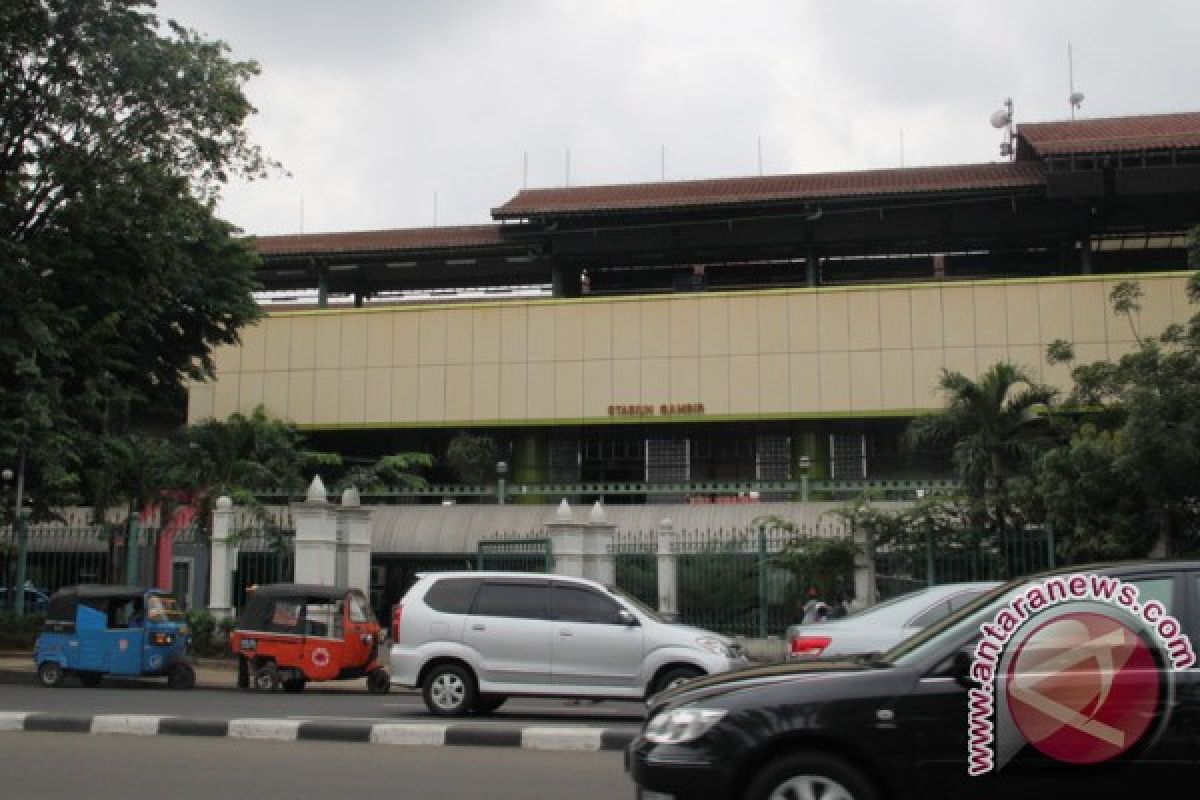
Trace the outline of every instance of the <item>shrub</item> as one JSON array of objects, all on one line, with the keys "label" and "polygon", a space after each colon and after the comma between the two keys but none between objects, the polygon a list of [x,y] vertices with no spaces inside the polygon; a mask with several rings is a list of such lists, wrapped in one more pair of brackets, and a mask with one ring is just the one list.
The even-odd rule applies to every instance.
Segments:
[{"label": "shrub", "polygon": [[44,615],[28,615],[19,617],[11,612],[0,612],[0,649],[32,650],[44,619]]}]

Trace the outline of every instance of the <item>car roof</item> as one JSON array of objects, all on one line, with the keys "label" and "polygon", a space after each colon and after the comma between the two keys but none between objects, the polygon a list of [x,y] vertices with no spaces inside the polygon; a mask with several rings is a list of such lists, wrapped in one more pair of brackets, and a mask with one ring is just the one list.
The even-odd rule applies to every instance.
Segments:
[{"label": "car roof", "polygon": [[460,570],[444,572],[421,572],[417,573],[418,580],[427,579],[461,578],[491,579],[533,581],[549,581],[570,582],[593,586],[603,586],[603,584],[587,578],[566,575],[536,572],[499,571],[501,570],[484,571]]},{"label": "car roof", "polygon": [[55,592],[55,596],[74,596],[84,598],[106,598],[129,597],[141,597],[147,593],[164,594],[170,593],[153,587],[148,587],[128,585],[81,584],[76,586],[62,588]]}]

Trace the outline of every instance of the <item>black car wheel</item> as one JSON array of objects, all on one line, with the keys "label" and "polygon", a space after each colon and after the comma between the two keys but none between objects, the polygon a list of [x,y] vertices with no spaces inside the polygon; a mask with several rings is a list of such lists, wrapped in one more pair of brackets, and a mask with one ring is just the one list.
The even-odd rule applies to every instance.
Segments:
[{"label": "black car wheel", "polygon": [[467,714],[475,703],[476,688],[474,679],[469,670],[454,664],[442,664],[431,669],[427,675],[423,687],[423,695],[427,708],[434,714],[440,716],[461,716]]},{"label": "black car wheel", "polygon": [[57,662],[47,661],[39,665],[38,670],[39,681],[46,687],[58,687],[62,685],[65,679],[66,674],[64,669]]},{"label": "black car wheel", "polygon": [[184,690],[194,688],[196,680],[196,674],[194,668],[189,664],[185,662],[178,662],[171,667],[167,679],[168,688]]},{"label": "black car wheel", "polygon": [[677,687],[702,675],[701,671],[695,668],[682,666],[670,669],[661,675],[656,682],[652,694],[656,693]]},{"label": "black car wheel", "polygon": [[273,663],[262,666],[253,673],[252,685],[254,689],[261,691],[266,691],[271,692],[277,690],[281,684],[281,678],[276,667]]},{"label": "black car wheel", "polygon": [[78,677],[82,686],[88,688],[95,688],[100,684],[103,677],[103,673],[95,672],[79,672]]},{"label": "black car wheel", "polygon": [[747,800],[792,800],[796,798],[820,798],[824,800],[878,800],[878,794],[873,786],[853,767],[836,757],[820,753],[810,753],[787,756],[769,763],[748,788],[745,796]]},{"label": "black car wheel", "polygon": [[389,692],[391,683],[389,673],[384,669],[380,668],[369,673],[367,677],[367,687],[369,692],[373,694],[385,694]]},{"label": "black car wheel", "polygon": [[506,695],[492,694],[480,694],[476,700],[472,708],[472,712],[480,715],[489,714],[500,708],[508,699]]}]

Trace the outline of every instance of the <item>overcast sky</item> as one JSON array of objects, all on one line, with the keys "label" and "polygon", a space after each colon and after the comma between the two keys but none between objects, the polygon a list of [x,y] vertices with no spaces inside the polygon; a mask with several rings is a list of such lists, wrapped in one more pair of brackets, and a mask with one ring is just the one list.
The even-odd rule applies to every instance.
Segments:
[{"label": "overcast sky", "polygon": [[765,175],[999,160],[1000,135],[987,119],[1011,95],[1018,123],[1070,117],[1067,47],[1072,43],[1075,88],[1085,94],[1081,117],[1200,110],[1200,4],[1192,0],[677,0],[159,0],[159,13],[231,45],[234,58],[257,60],[263,73],[247,87],[258,112],[249,123],[256,140],[292,174],[260,183],[229,186],[221,213],[248,233],[265,234],[483,223],[520,188],[755,175]]}]

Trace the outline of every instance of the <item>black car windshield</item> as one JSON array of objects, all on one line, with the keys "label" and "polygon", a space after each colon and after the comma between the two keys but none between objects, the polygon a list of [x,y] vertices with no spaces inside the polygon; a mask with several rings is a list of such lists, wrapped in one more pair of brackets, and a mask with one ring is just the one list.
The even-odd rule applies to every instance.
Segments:
[{"label": "black car windshield", "polygon": [[878,659],[890,663],[902,664],[922,657],[931,648],[937,647],[947,638],[956,638],[965,630],[978,628],[995,608],[1018,587],[1028,582],[1029,578],[1021,578],[1007,583],[977,597],[955,612],[896,645]]}]

